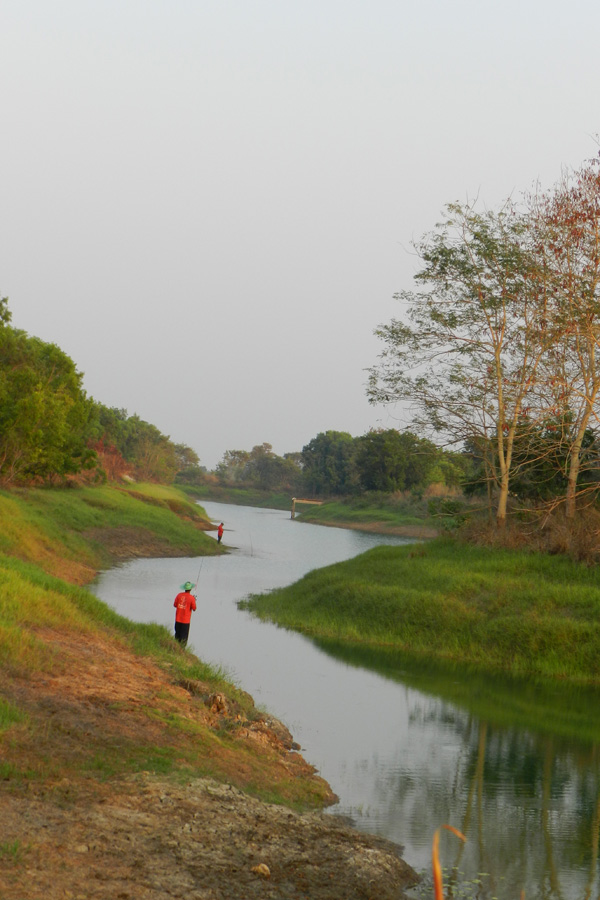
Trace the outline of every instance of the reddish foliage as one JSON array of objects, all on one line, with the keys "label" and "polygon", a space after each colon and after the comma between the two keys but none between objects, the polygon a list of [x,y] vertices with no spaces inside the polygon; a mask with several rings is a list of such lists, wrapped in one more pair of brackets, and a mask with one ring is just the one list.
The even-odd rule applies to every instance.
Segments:
[{"label": "reddish foliage", "polygon": [[123,457],[114,444],[107,444],[102,438],[89,446],[96,452],[98,459],[98,467],[102,469],[106,475],[107,480],[114,482],[120,481],[132,475],[133,468]]}]

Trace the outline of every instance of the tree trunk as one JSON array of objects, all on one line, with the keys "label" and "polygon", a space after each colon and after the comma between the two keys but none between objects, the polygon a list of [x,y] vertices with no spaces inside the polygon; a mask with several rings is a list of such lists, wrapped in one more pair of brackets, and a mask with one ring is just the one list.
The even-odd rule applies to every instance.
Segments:
[{"label": "tree trunk", "polygon": [[509,470],[505,463],[501,467],[501,476],[498,501],[496,512],[496,522],[499,530],[503,530],[506,525],[509,486]]},{"label": "tree trunk", "polygon": [[577,487],[577,482],[580,469],[581,457],[581,449],[587,420],[581,425],[576,438],[570,450],[568,475],[566,495],[566,518],[570,521],[574,520],[576,513]]}]

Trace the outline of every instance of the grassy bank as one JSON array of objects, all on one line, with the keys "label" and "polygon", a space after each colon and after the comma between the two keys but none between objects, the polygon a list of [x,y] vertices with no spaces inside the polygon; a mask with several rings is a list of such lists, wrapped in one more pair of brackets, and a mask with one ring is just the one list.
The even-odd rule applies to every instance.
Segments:
[{"label": "grassy bank", "polygon": [[243,506],[251,506],[259,508],[265,508],[291,510],[292,493],[275,493],[247,487],[236,487],[221,485],[206,485],[200,486],[181,485],[181,490],[187,495],[194,498]]},{"label": "grassy bank", "polygon": [[192,556],[220,553],[220,547],[205,532],[213,527],[204,511],[177,489],[158,485],[137,485],[128,489],[109,486],[72,489],[37,489],[0,491],[0,552],[37,564],[50,573],[79,584],[91,581],[99,569],[105,568],[122,559],[140,556]]},{"label": "grassy bank", "polygon": [[224,673],[207,665],[175,643],[169,630],[157,625],[138,625],[120,616],[82,587],[104,566],[133,555],[195,555],[224,552],[205,531],[211,527],[202,510],[177,489],[138,485],[127,490],[112,487],[0,492],[0,782],[3,790],[44,792],[65,781],[73,795],[96,791],[109,779],[122,779],[144,770],[180,781],[205,774],[232,784],[259,797],[295,805],[321,806],[330,799],[331,791],[295,753],[296,761],[282,765],[288,754],[248,695],[228,681]]},{"label": "grassy bank", "polygon": [[420,657],[470,664],[482,669],[508,672],[515,676],[537,676],[600,685],[600,587],[596,570],[562,557],[475,547],[447,538],[415,546],[399,547],[378,547],[352,560],[312,572],[290,587],[248,599],[243,603],[260,617],[314,636],[360,645],[400,650]]},{"label": "grassy bank", "polygon": [[426,538],[436,537],[443,522],[431,514],[436,507],[432,508],[428,501],[414,497],[389,495],[373,496],[367,495],[352,499],[326,501],[321,505],[309,505],[297,504],[297,511],[300,515],[300,521],[315,524],[402,535]]}]

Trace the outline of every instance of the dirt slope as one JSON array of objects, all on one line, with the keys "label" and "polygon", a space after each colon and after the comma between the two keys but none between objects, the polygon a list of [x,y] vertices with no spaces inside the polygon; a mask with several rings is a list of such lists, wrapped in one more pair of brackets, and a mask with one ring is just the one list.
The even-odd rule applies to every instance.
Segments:
[{"label": "dirt slope", "polygon": [[[177,684],[151,660],[135,656],[126,644],[102,632],[79,634],[38,630],[36,636],[55,652],[59,661],[49,671],[19,678],[6,671],[0,675],[0,694],[26,712],[29,720],[0,734],[0,900],[54,900],[60,898],[186,898],[190,900],[242,900],[246,898],[397,899],[416,876],[399,857],[400,848],[376,838],[359,834],[345,822],[317,811],[299,814],[286,807],[265,803],[248,795],[242,788],[273,783],[285,795],[286,788],[308,798],[334,799],[328,787],[295,749],[285,728],[259,715],[250,719],[240,713],[232,697],[206,694],[201,683]],[[161,760],[171,762],[168,774],[161,774]],[[176,716],[178,729],[169,726]]]}]

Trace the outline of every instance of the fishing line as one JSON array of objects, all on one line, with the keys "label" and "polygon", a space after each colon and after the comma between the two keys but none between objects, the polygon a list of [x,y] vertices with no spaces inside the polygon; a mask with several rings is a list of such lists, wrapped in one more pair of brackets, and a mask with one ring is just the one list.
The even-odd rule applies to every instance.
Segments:
[{"label": "fishing line", "polygon": [[197,579],[196,585],[195,586],[197,591],[199,582],[203,564],[205,556],[202,556],[198,574]]}]

